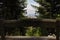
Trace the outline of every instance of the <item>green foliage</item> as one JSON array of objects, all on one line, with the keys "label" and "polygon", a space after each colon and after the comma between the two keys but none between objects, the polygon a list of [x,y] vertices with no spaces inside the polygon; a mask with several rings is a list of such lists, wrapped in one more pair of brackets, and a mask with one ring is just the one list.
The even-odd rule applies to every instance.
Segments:
[{"label": "green foliage", "polygon": [[38,27],[28,27],[26,31],[26,36],[40,36],[41,34],[40,28]]},{"label": "green foliage", "polygon": [[9,29],[6,33],[6,35],[11,36],[20,36],[20,30],[17,28],[12,28],[14,29]]},{"label": "green foliage", "polygon": [[17,19],[23,17],[24,10],[23,10],[25,7],[25,1],[27,0],[2,0],[0,1],[4,4],[0,5],[2,10],[1,11],[2,18],[7,19]]},{"label": "green foliage", "polygon": [[40,36],[41,34],[41,32],[40,27],[34,27],[32,31],[34,37],[35,36]]},{"label": "green foliage", "polygon": [[32,27],[28,27],[26,31],[26,36],[32,36]]},{"label": "green foliage", "polygon": [[13,35],[16,36],[20,36],[20,31],[17,27],[13,32],[12,36]]},{"label": "green foliage", "polygon": [[[60,12],[59,8],[60,10],[60,8],[55,6],[59,4],[60,4],[60,2],[57,0],[52,0],[54,1],[50,0],[34,0],[42,6],[36,8],[38,9],[37,13],[41,14],[40,15],[39,17],[46,18],[57,18],[58,15],[56,15],[60,13],[59,10]],[[41,15],[42,15],[42,16],[41,17]]]},{"label": "green foliage", "polygon": [[41,28],[41,36],[48,36],[48,30],[44,29],[46,28]]}]

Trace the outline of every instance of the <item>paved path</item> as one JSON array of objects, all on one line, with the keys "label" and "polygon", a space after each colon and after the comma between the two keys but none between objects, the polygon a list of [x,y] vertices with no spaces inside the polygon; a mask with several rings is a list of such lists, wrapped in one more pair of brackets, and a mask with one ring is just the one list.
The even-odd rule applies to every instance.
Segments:
[{"label": "paved path", "polygon": [[55,40],[57,38],[53,37],[41,36],[40,37],[38,36],[34,37],[36,36],[6,36],[6,40]]}]

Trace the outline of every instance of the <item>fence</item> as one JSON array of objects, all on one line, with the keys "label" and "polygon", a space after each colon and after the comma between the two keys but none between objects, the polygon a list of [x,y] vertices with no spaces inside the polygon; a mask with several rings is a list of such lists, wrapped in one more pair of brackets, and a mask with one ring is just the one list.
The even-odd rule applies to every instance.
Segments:
[{"label": "fence", "polygon": [[26,19],[14,20],[2,20],[1,18],[0,22],[0,26],[1,38],[3,40],[5,40],[5,30],[4,32],[5,27],[9,27],[10,25],[10,27],[19,26],[19,27],[24,26],[32,26],[30,25],[35,26],[39,26],[37,25],[41,26],[41,23],[55,23],[56,28],[55,26],[56,30],[56,40],[59,40],[59,30],[60,26],[59,23],[60,25],[60,20],[56,19]]}]

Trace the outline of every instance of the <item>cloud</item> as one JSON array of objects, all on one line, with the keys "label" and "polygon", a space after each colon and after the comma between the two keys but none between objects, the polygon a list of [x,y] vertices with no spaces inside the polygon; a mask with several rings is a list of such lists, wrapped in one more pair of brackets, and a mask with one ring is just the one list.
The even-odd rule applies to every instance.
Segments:
[{"label": "cloud", "polygon": [[27,6],[27,10],[36,10],[30,5],[32,4],[28,4]]},{"label": "cloud", "polygon": [[27,4],[31,4],[39,7],[40,5],[36,2],[33,0],[27,0]]}]

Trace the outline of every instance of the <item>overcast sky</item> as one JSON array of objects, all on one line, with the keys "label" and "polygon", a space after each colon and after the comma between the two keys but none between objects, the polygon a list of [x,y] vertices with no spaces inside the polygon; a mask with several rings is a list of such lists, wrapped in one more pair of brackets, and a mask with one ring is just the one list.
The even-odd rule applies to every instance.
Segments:
[{"label": "overcast sky", "polygon": [[31,4],[37,6],[38,6],[40,5],[32,0],[27,0],[27,9],[26,7],[27,11],[27,15],[30,16],[36,17],[35,16],[35,10],[31,5]]}]

